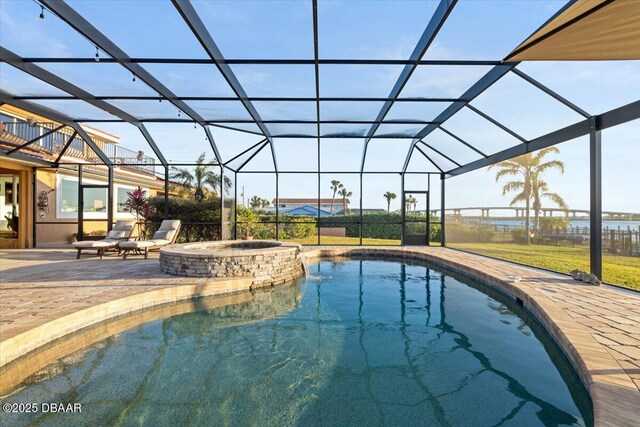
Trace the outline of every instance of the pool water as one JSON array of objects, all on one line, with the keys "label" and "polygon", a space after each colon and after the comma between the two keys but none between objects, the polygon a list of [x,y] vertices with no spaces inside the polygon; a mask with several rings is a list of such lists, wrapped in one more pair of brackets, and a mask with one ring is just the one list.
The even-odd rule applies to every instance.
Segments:
[{"label": "pool water", "polygon": [[262,291],[251,301],[215,309],[200,311],[151,322],[107,339],[70,358],[48,379],[31,383],[1,402],[81,402],[83,413],[31,414],[0,414],[0,425],[141,425],[158,426],[189,425],[274,426],[289,425],[522,426],[593,425],[590,399],[572,368],[543,331],[520,307],[484,287],[425,265],[371,260],[351,260],[340,262],[322,261],[310,267],[312,276],[295,284]]}]

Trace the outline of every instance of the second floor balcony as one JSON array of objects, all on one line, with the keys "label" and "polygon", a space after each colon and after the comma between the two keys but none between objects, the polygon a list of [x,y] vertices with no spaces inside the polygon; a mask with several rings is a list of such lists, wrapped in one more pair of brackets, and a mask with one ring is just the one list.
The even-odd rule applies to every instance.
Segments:
[{"label": "second floor balcony", "polygon": [[[112,143],[95,140],[96,144],[115,165],[138,172],[155,175],[155,158],[145,156],[143,152],[131,150]],[[0,124],[0,140],[11,145],[19,146],[43,135],[58,126],[52,123],[42,123],[13,120],[2,120]],[[67,144],[72,133],[65,129],[61,129],[40,139],[32,144],[30,148],[52,155],[57,156]],[[65,152],[66,156],[93,163],[100,163],[100,159],[96,155],[77,134]]]}]

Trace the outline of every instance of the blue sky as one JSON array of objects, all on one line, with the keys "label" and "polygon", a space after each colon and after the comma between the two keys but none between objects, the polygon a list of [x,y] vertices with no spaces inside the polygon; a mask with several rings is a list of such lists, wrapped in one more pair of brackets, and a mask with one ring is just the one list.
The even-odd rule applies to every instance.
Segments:
[{"label": "blue sky", "polygon": [[[438,2],[398,1],[355,2],[319,1],[319,49],[321,58],[408,59]],[[312,10],[310,1],[195,1],[194,5],[226,58],[313,58]],[[460,1],[428,52],[425,59],[501,59],[562,6],[564,1]],[[207,58],[203,50],[169,1],[73,1],[68,2],[132,57],[174,57]],[[519,68],[591,113],[600,113],[640,98],[640,61],[613,62],[526,63]],[[48,11],[44,20],[38,19],[39,7],[31,1],[3,0],[0,4],[0,44],[22,56],[94,57],[95,47]],[[507,76],[472,103],[526,138],[532,138],[580,120],[578,115],[513,75]],[[614,209],[640,211],[639,193],[640,125],[638,121],[604,133],[604,204]],[[403,66],[322,65],[320,69],[320,96],[388,96]],[[249,96],[314,97],[314,66],[235,65],[231,66]],[[117,64],[40,64],[95,95],[156,95],[142,81],[133,82],[130,73]],[[232,91],[213,65],[171,65],[149,64],[144,67],[180,96],[233,96]],[[461,95],[488,67],[419,66],[400,96],[456,97]],[[584,139],[563,144],[560,156],[568,166],[564,175],[552,174],[547,177],[553,189],[562,194],[572,207],[587,208],[588,175],[585,166],[588,153]],[[176,162],[192,161],[202,152],[212,153],[202,129],[189,124],[173,125],[149,124],[148,129],[167,157]],[[447,122],[446,128],[490,154],[520,142],[466,109]],[[453,180],[447,195],[450,205],[506,205],[491,172],[480,171]],[[363,144],[361,139],[325,139],[321,140],[320,162],[323,170],[359,170]],[[273,141],[281,170],[317,170],[316,139],[280,139]],[[410,140],[388,139],[371,140],[365,170],[398,171],[402,166]],[[314,102],[261,102],[255,107],[264,119],[316,119]],[[17,94],[60,94],[60,92],[1,63],[0,82],[3,88]],[[374,119],[382,104],[326,102],[321,104],[321,119]],[[363,195],[365,207],[385,207],[382,194],[388,190],[400,193],[398,174],[367,177]],[[255,135],[211,128],[224,160],[261,140]],[[117,106],[138,117],[177,117],[177,110],[167,102],[113,101]],[[226,118],[248,119],[248,115],[238,102],[195,102],[190,105],[207,119]],[[390,119],[433,119],[447,104],[395,103],[389,114]],[[438,130],[425,141],[462,164],[477,159],[478,155]],[[316,175],[281,178],[281,197],[316,196]],[[101,124],[97,127],[120,136],[123,146],[151,152],[136,128],[125,124]],[[50,101],[42,103],[78,118],[109,118],[107,114],[78,101]],[[273,178],[265,175],[252,175],[241,179],[248,196],[274,197]],[[315,133],[315,125],[272,125],[272,133]],[[323,125],[320,134],[365,131],[368,125]],[[265,149],[246,167],[255,170],[271,170],[270,150]],[[382,125],[379,134],[417,130],[416,125]],[[409,169],[436,171],[417,152]],[[359,197],[357,176],[339,176],[354,193],[353,200]],[[321,175],[322,197],[330,196],[329,183],[333,176]],[[434,160],[445,169],[456,166],[431,151]],[[423,188],[424,182],[417,178],[410,185]]]}]

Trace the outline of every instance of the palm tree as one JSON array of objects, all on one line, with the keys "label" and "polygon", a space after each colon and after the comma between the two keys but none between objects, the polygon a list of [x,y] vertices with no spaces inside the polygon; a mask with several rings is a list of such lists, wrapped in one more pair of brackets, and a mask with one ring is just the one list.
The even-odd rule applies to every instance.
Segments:
[{"label": "palm tree", "polygon": [[270,201],[266,199],[260,199],[260,207],[262,208],[266,208],[270,206]]},{"label": "palm tree", "polygon": [[346,199],[351,196],[352,196],[352,192],[347,190],[343,185],[338,194],[343,197],[342,198],[343,209],[343,213],[345,216],[348,212],[347,204]]},{"label": "palm tree", "polygon": [[413,208],[414,212],[417,205],[417,200],[416,198],[412,196],[409,196],[405,198],[405,206],[406,210],[410,212],[412,210],[412,206]]},{"label": "palm tree", "polygon": [[[540,221],[539,216],[542,206],[541,200],[544,198],[548,199],[557,205],[557,206],[566,211],[568,210],[568,206],[562,197],[556,193],[549,192],[549,187],[547,182],[538,176],[532,183],[532,196],[534,215],[534,231],[536,234],[536,239],[539,238],[540,228]],[[562,166],[562,171],[565,171]]]},{"label": "palm tree", "polygon": [[557,154],[560,150],[556,147],[548,147],[533,153],[528,153],[509,160],[500,162],[490,166],[489,169],[498,168],[495,179],[497,183],[502,177],[512,176],[517,179],[504,183],[502,191],[503,196],[511,192],[518,192],[511,201],[509,206],[514,206],[519,203],[525,202],[525,236],[527,244],[531,243],[530,224],[530,208],[533,200],[536,219],[535,227],[537,231],[542,197],[547,198],[566,210],[566,202],[557,194],[548,192],[548,184],[541,177],[542,173],[553,168],[559,169],[564,174],[564,163],[556,159],[545,161],[544,157],[550,154]]},{"label": "palm tree", "polygon": [[382,196],[386,199],[387,203],[387,211],[390,212],[390,208],[391,200],[396,199],[397,195],[395,193],[388,191]]},{"label": "palm tree", "polygon": [[[196,201],[200,202],[204,199],[206,187],[209,186],[215,194],[220,194],[220,175],[212,170],[218,164],[213,161],[205,162],[205,153],[203,152],[196,161],[196,166],[193,171],[185,168],[180,168],[172,167],[171,179],[176,180],[184,186],[194,188],[194,197]],[[229,189],[231,188],[232,184],[229,178],[225,176],[224,181],[225,192],[228,193]]]},{"label": "palm tree", "polygon": [[332,180],[330,189],[333,191],[332,199],[331,203],[330,214],[333,215],[333,211],[336,194],[338,191],[344,187],[342,183],[339,182],[341,181],[336,180]]},{"label": "palm tree", "polygon": [[250,207],[255,209],[258,208],[262,207],[262,199],[257,196],[252,196],[252,197],[249,201],[249,203]]}]

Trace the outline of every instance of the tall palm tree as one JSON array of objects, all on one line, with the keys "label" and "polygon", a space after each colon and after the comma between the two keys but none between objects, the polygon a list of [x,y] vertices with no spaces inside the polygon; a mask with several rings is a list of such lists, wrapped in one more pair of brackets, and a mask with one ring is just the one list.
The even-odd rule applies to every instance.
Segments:
[{"label": "tall palm tree", "polygon": [[347,203],[347,198],[352,196],[352,192],[347,190],[344,186],[339,190],[338,194],[343,197],[342,198],[343,209],[343,213],[345,216],[348,212]]},{"label": "tall palm tree", "polygon": [[390,212],[390,208],[391,200],[396,199],[397,195],[395,193],[388,191],[382,196],[386,199],[387,203],[387,211]]},{"label": "tall palm tree", "polygon": [[[543,198],[548,199],[557,205],[557,206],[566,211],[568,210],[568,205],[561,196],[556,193],[549,192],[549,184],[538,176],[532,184],[532,199],[534,214],[534,231],[536,234],[536,239],[539,238],[540,228],[540,222],[539,217],[542,206],[541,202]],[[563,167],[561,171],[565,171]]]},{"label": "tall palm tree", "polygon": [[542,173],[550,169],[557,169],[564,174],[564,163],[558,159],[545,160],[545,156],[559,153],[559,149],[555,147],[548,147],[533,153],[529,153],[490,166],[489,169],[498,168],[495,179],[497,183],[502,177],[514,177],[516,178],[503,184],[502,195],[512,192],[517,192],[510,203],[510,207],[523,202],[525,206],[525,236],[527,244],[531,243],[530,222],[531,218],[530,208],[533,201],[536,219],[535,227],[537,231],[542,197],[547,198],[566,210],[566,204],[561,197],[554,193],[548,193],[548,184],[541,177]]},{"label": "tall palm tree", "polygon": [[331,182],[331,186],[330,188],[333,192],[330,211],[331,215],[333,215],[333,211],[336,194],[338,191],[344,187],[342,183],[338,180],[332,180]]},{"label": "tall palm tree", "polygon": [[[213,161],[206,162],[205,157],[204,151],[196,161],[196,167],[192,170],[185,168],[180,168],[172,167],[171,179],[175,180],[184,186],[194,188],[194,198],[199,202],[203,200],[208,185],[215,194],[220,194],[220,175],[212,169],[218,164]],[[229,178],[225,176],[224,180],[225,194],[231,189],[232,184]]]}]

